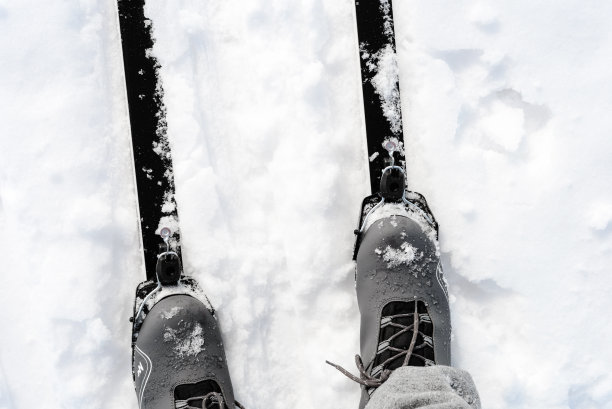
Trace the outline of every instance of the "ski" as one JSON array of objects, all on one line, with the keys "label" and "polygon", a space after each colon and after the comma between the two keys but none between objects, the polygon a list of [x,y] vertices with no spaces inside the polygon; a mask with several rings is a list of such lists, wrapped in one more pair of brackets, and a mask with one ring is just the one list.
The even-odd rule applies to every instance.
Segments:
[{"label": "ski", "polygon": [[353,259],[356,260],[363,235],[377,210],[382,209],[385,204],[398,204],[409,214],[417,214],[434,230],[437,239],[438,225],[423,196],[408,190],[405,171],[405,157],[399,79],[392,8],[392,0],[356,0],[355,4],[365,122],[371,190],[372,194],[363,200],[356,235]]},{"label": "ski", "polygon": [[388,148],[392,148],[396,163],[403,164],[404,160],[402,123],[398,69],[397,63],[391,0],[355,0],[359,48],[364,111],[369,161],[371,191],[376,194],[379,190],[381,176],[384,168],[388,166]]},{"label": "ski", "polygon": [[123,57],[136,181],[138,198],[143,254],[147,280],[154,280],[158,252],[160,243],[159,232],[164,225],[172,229],[171,245],[180,258],[178,219],[174,194],[174,185],[171,154],[166,132],[165,108],[163,101],[163,91],[158,74],[159,63],[151,53],[153,42],[151,34],[151,22],[144,16],[144,0],[118,0],[119,21],[122,43]]},{"label": "ski", "polygon": [[157,409],[197,407],[233,409],[241,404],[235,403],[220,330],[214,309],[194,278],[183,275],[177,208],[170,147],[168,140],[162,84],[159,78],[159,65],[153,54],[152,22],[145,16],[145,0],[117,0],[129,115],[143,254],[146,280],[140,283],[136,289],[132,318],[132,371],[139,409]]}]

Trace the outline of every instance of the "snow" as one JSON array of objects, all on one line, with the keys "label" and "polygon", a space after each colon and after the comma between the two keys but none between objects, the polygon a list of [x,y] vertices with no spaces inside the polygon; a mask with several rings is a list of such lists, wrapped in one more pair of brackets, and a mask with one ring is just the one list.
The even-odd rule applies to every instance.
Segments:
[{"label": "snow", "polygon": [[164,327],[163,341],[174,344],[174,351],[179,357],[188,356],[196,356],[205,351],[203,330],[199,322],[194,325],[191,323],[179,322],[179,329],[175,329],[168,327]]},{"label": "snow", "polygon": [[167,320],[170,319],[180,312],[182,308],[177,306],[172,308],[168,311],[164,311],[160,314],[162,317],[162,318]]},{"label": "snow", "polygon": [[396,53],[393,52],[393,48],[391,44],[387,44],[385,48],[382,49],[374,55],[370,55],[367,62],[370,70],[377,73],[372,79],[374,88],[380,99],[384,116],[390,124],[390,128],[394,135],[398,134],[401,130],[401,116],[400,95],[398,87],[398,80],[399,74]]},{"label": "snow", "polygon": [[414,260],[419,258],[423,254],[417,254],[415,248],[407,242],[403,242],[399,248],[395,248],[388,245],[383,249],[377,248],[375,251],[376,254],[380,255],[385,262],[387,262],[387,268],[394,268],[399,266],[403,264],[410,265]]},{"label": "snow", "polygon": [[[569,0],[551,2],[466,0],[459,2],[395,1],[394,11],[409,187],[424,194],[440,225],[440,249],[449,286],[453,322],[453,364],[471,372],[486,408],[612,408],[611,327],[607,312],[612,309],[612,190],[612,116],[612,37],[608,28],[612,5],[600,2]],[[324,363],[327,358],[348,368],[359,349],[359,317],[355,298],[351,252],[361,199],[368,193],[367,154],[363,144],[359,67],[353,5],[351,1],[149,1],[146,12],[153,19],[166,101],[186,270],[199,280],[218,312],[236,397],[249,408],[356,408],[360,389]],[[137,406],[131,378],[129,318],[136,284],[143,276],[115,1],[0,1],[0,221],[3,229],[0,246],[4,251],[0,291],[0,408],[53,407],[123,408]]]}]

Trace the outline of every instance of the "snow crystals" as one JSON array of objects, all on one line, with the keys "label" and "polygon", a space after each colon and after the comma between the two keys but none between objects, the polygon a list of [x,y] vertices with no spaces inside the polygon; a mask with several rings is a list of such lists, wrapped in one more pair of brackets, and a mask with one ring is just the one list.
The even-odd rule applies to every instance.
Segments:
[{"label": "snow crystals", "polygon": [[162,318],[168,320],[172,318],[178,314],[182,309],[181,307],[176,306],[167,311],[165,311],[161,313]]},{"label": "snow crystals", "polygon": [[387,264],[387,268],[394,268],[399,266],[403,264],[408,265],[412,262],[418,257],[416,249],[408,242],[403,242],[399,248],[394,248],[389,245],[382,250],[378,247],[375,251],[380,257],[381,255],[383,259]]},{"label": "snow crystals", "polygon": [[401,109],[399,87],[399,71],[396,54],[393,47],[392,43],[388,43],[385,47],[373,54],[365,52],[365,44],[361,44],[361,53],[366,60],[366,64],[369,70],[376,73],[371,80],[374,87],[375,91],[379,96],[384,116],[388,121],[394,135],[398,135],[402,129]]},{"label": "snow crystals", "polygon": [[181,321],[179,329],[174,329],[166,327],[163,337],[165,342],[175,342],[174,350],[179,357],[190,356],[195,356],[204,350],[204,344],[203,329],[199,323],[192,324]]}]

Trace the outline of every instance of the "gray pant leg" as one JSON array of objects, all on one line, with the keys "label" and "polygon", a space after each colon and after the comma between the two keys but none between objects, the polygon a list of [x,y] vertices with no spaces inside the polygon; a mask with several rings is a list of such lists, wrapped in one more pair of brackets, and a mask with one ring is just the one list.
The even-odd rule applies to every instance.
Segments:
[{"label": "gray pant leg", "polygon": [[364,409],[480,409],[480,401],[477,390],[469,373],[460,369],[440,365],[428,367],[401,367],[393,371],[388,380],[379,386]]}]

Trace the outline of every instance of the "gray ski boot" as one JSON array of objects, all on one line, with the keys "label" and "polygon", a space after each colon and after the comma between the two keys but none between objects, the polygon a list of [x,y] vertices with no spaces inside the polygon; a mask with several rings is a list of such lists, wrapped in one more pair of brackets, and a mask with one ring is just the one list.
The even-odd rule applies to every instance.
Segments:
[{"label": "gray ski boot", "polygon": [[356,377],[337,365],[329,363],[362,386],[362,395],[359,408],[363,409],[378,386],[387,380],[392,371],[401,366],[451,365],[450,344],[451,324],[447,288],[440,262],[437,240],[438,226],[424,198],[420,194],[406,191],[403,168],[391,165],[383,171],[380,194],[370,196],[364,199],[355,248],[357,297],[361,316],[361,354],[355,357],[360,376]]},{"label": "gray ski boot", "polygon": [[179,256],[168,248],[158,256],[157,271],[157,283],[150,281],[141,283],[137,290],[134,309],[132,345],[133,349],[133,376],[140,409],[184,409],[193,408],[216,409],[232,409],[243,406],[235,402],[220,331],[214,312],[207,299],[193,279],[181,275],[182,271]]}]

